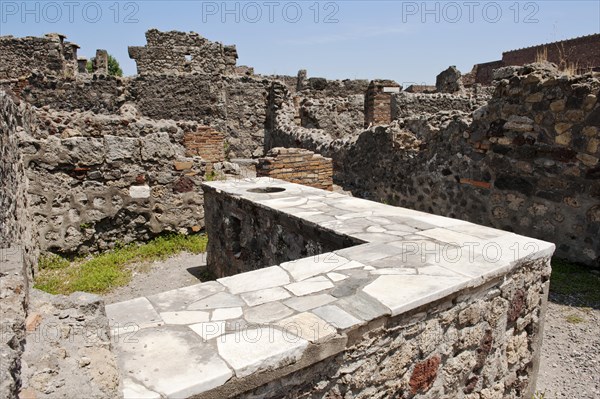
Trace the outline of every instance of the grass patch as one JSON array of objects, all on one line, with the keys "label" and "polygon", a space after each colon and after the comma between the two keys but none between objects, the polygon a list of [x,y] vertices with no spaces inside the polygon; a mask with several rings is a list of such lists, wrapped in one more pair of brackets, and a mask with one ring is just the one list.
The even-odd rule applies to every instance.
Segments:
[{"label": "grass patch", "polygon": [[581,304],[587,306],[600,307],[600,275],[593,273],[591,268],[573,263],[560,259],[553,258],[552,261],[552,273],[550,281],[550,289],[552,293],[571,297]]},{"label": "grass patch", "polygon": [[70,261],[58,255],[51,253],[43,254],[39,257],[38,265],[40,270],[53,270],[64,269],[70,265]]},{"label": "grass patch", "polygon": [[570,314],[565,317],[566,321],[572,324],[577,324],[581,323],[585,321],[585,319],[578,315],[573,313],[574,314]]},{"label": "grass patch", "polygon": [[149,262],[164,259],[180,252],[185,251],[195,254],[206,252],[207,239],[206,235],[169,235],[157,238],[145,244],[129,244],[89,258],[75,260],[71,262],[57,255],[51,254],[45,255],[40,258],[38,275],[36,276],[35,287],[43,291],[53,294],[68,294],[78,291],[94,293],[104,293],[115,287],[126,285],[131,277],[131,271],[126,267],[134,263]]}]

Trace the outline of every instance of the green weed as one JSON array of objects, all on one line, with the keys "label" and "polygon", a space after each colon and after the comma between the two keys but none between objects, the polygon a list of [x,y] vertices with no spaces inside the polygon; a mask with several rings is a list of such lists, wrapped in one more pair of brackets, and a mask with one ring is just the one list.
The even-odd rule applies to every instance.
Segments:
[{"label": "green weed", "polygon": [[114,250],[102,253],[86,259],[77,259],[71,262],[57,255],[52,254],[44,255],[40,258],[39,271],[35,283],[35,288],[54,294],[69,294],[76,291],[81,291],[95,293],[103,293],[115,287],[125,285],[130,281],[131,272],[127,267],[134,263],[149,262],[165,259],[180,252],[185,251],[196,254],[206,252],[207,239],[206,235],[170,235],[159,237],[145,244],[133,244],[117,246]]}]

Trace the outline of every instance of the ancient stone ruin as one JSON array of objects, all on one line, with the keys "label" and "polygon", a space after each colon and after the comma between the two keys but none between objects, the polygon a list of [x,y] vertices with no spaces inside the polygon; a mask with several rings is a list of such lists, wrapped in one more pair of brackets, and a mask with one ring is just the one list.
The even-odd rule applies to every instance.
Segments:
[{"label": "ancient stone ruin", "polygon": [[[147,31],[147,45],[128,48],[139,72],[130,78],[107,75],[107,51],[97,50],[91,74],[77,55],[78,46],[59,34],[21,38],[0,36],[0,152],[0,286],[1,290],[0,397],[50,397],[74,395],[102,398],[177,397],[211,398],[384,397],[530,398],[534,393],[552,255],[591,266],[600,266],[600,77],[597,71],[598,34],[566,42],[588,69],[567,73],[554,64],[506,54],[502,62],[481,64],[465,76],[453,66],[439,75],[435,86],[413,86],[405,90],[393,80],[327,80],[300,70],[297,76],[266,76],[236,65],[237,49],[190,33]],[[142,242],[168,232],[191,234],[209,233],[208,267],[218,280],[106,306],[99,297],[82,293],[58,298],[32,289],[39,251],[79,256],[113,248],[119,243]],[[38,339],[41,331],[57,328],[53,339]]]},{"label": "ancient stone ruin", "polygon": [[467,75],[464,80],[467,85],[476,84],[491,84],[494,79],[493,74],[494,70],[502,67],[511,66],[521,66],[543,60],[553,63],[562,68],[568,67],[578,73],[582,74],[593,71],[597,72],[600,71],[600,51],[598,47],[600,40],[600,33],[596,33],[585,36],[528,47],[505,52],[502,55],[502,59],[500,60],[477,64],[473,68]]}]

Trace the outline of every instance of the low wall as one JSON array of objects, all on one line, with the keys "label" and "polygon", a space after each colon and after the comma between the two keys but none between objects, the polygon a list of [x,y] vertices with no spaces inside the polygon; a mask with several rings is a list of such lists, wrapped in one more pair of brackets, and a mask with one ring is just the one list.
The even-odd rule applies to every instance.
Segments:
[{"label": "low wall", "polygon": [[297,86],[298,92],[314,98],[335,97],[348,97],[354,95],[364,95],[369,85],[369,81],[360,79],[332,80],[328,80],[324,78],[313,77],[309,78],[299,76]]},{"label": "low wall", "polygon": [[[257,251],[247,266],[253,270],[198,285],[107,306],[114,336],[124,334],[126,322],[137,324],[136,341],[118,340],[116,353],[123,373],[125,398],[156,395],[201,398],[344,397],[365,398],[410,397],[434,398],[443,397],[468,398],[483,397],[530,398],[534,392],[549,282],[552,244],[461,221],[371,202],[305,186],[264,178],[205,183],[208,222],[218,234],[209,234],[209,269],[216,259],[238,264],[248,251]],[[265,268],[279,258],[281,237],[303,242],[337,239],[337,250],[325,245],[309,257],[290,246],[289,261]],[[244,215],[236,222],[247,239],[233,248],[226,228],[235,215]],[[162,368],[148,366],[162,358]]]}]

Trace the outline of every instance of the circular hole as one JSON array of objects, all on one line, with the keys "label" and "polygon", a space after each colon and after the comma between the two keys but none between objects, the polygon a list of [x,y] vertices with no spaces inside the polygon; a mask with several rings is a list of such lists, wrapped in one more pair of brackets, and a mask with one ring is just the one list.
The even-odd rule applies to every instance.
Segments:
[{"label": "circular hole", "polygon": [[259,188],[255,188],[247,190],[248,192],[257,193],[273,193],[282,192],[286,190],[285,188],[279,187],[257,187]]}]

